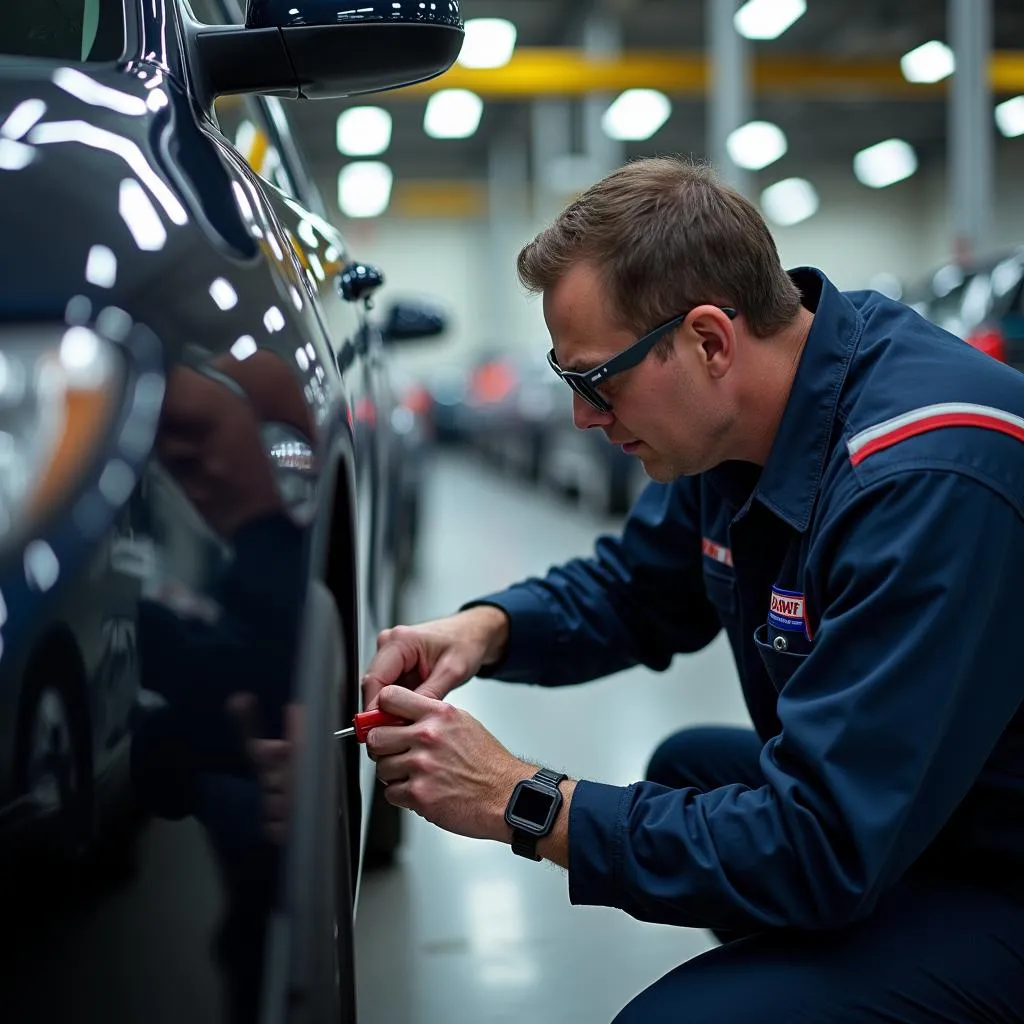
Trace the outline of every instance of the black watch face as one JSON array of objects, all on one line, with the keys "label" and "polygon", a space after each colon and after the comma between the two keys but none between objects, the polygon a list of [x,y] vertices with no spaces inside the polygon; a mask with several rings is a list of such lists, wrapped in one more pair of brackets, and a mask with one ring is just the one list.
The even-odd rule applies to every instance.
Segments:
[{"label": "black watch face", "polygon": [[549,793],[541,792],[531,787],[525,786],[520,789],[511,809],[513,816],[541,826],[546,822],[548,814],[554,801],[553,796]]},{"label": "black watch face", "polygon": [[505,815],[507,823],[513,827],[537,836],[547,835],[561,802],[561,795],[543,787],[530,780],[525,780],[519,783]]}]

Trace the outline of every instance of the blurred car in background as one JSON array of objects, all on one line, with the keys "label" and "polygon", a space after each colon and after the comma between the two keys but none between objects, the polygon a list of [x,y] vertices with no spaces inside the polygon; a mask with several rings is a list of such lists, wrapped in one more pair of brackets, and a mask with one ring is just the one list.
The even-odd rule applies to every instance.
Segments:
[{"label": "blurred car in background", "polygon": [[553,374],[543,357],[524,349],[488,352],[460,370],[451,368],[443,378],[436,378],[431,393],[434,420],[444,425],[438,436],[476,452],[502,473],[542,486],[562,497],[571,498],[597,516],[621,515],[628,511],[647,479],[640,461],[610,443],[601,429],[578,430],[572,419],[572,392]]},{"label": "blurred car in background", "polygon": [[[354,1019],[353,929],[359,882],[380,792],[371,761],[333,735],[362,707],[358,681],[392,612],[402,573],[398,549],[416,459],[389,367],[387,347],[439,332],[442,322],[414,304],[396,303],[380,324],[367,311],[384,275],[351,255],[312,183],[278,94],[349,94],[391,88],[430,78],[454,63],[464,38],[457,0],[416,11],[364,0],[355,23],[341,21],[336,6],[271,2],[219,0],[63,0],[13,5],[0,22],[0,167],[4,188],[0,227],[11,253],[0,284],[0,852],[6,946],[0,965],[0,1004],[4,1020],[229,1020],[234,1023]],[[105,865],[119,808],[140,827],[133,872],[106,903],[92,868]]]},{"label": "blurred car in background", "polygon": [[1003,253],[978,260],[964,266],[949,264],[938,269],[906,294],[904,301],[928,319],[993,357],[1020,370],[1024,370],[1024,246]]}]

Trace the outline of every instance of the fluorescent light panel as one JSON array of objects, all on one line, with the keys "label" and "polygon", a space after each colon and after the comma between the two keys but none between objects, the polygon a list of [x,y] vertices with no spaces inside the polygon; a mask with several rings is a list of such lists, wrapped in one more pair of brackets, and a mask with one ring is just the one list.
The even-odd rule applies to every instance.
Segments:
[{"label": "fluorescent light panel", "polygon": [[513,23],[504,18],[473,18],[465,22],[464,42],[457,63],[470,68],[495,68],[508,64],[514,51],[517,37],[517,29]]},{"label": "fluorescent light panel", "polygon": [[1007,100],[997,105],[994,112],[997,126],[1001,133],[1006,137],[1011,138],[1024,135],[1024,94]]},{"label": "fluorescent light panel", "polygon": [[445,89],[433,94],[428,101],[424,117],[424,130],[428,136],[439,139],[454,139],[467,138],[473,135],[479,125],[483,108],[483,100],[472,91],[461,89]]},{"label": "fluorescent light panel", "polygon": [[773,163],[786,153],[788,146],[786,136],[777,125],[764,121],[751,121],[733,131],[727,138],[726,145],[730,157],[737,166],[751,170],[759,170]]},{"label": "fluorescent light panel", "polygon": [[608,108],[602,116],[602,129],[608,137],[617,140],[647,140],[659,130],[671,114],[671,102],[663,93],[649,89],[631,89],[623,92]]},{"label": "fluorescent light panel", "polygon": [[769,219],[779,226],[792,226],[809,218],[818,210],[819,204],[818,194],[810,182],[801,178],[787,178],[763,190],[761,197],[762,210]]},{"label": "fluorescent light panel", "polygon": [[915,151],[906,141],[898,139],[889,139],[858,152],[853,159],[854,174],[862,184],[875,188],[886,187],[909,177],[917,170],[918,163]]},{"label": "fluorescent light panel", "polygon": [[900,60],[901,71],[907,81],[917,83],[932,83],[937,82],[951,75],[955,69],[955,59],[953,51],[944,42],[932,40],[906,53]]},{"label": "fluorescent light panel", "polygon": [[339,115],[337,125],[337,148],[341,154],[357,157],[380,155],[386,151],[390,143],[392,134],[392,118],[389,112],[381,107],[371,106],[361,106],[347,109]]},{"label": "fluorescent light panel", "polygon": [[346,165],[339,174],[339,191],[338,196],[339,208],[344,215],[351,218],[371,218],[381,215],[389,205],[394,173],[387,164],[376,161],[358,161]]},{"label": "fluorescent light panel", "polygon": [[737,31],[746,38],[764,40],[777,38],[806,12],[806,0],[749,0],[734,14],[734,25]]}]

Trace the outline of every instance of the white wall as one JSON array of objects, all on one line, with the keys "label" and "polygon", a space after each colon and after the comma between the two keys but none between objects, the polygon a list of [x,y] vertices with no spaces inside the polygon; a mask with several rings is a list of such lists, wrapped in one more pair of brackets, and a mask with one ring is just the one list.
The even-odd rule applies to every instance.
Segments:
[{"label": "white wall", "polygon": [[[381,295],[382,306],[392,296],[419,294],[440,300],[452,313],[452,331],[444,341],[419,343],[396,353],[399,362],[413,370],[448,359],[459,360],[472,351],[493,344],[525,347],[542,354],[548,343],[539,298],[525,296],[515,278],[515,254],[545,223],[523,217],[522,224],[506,226],[499,252],[492,243],[487,220],[384,219],[349,223],[345,230],[354,255],[380,265],[388,281]],[[808,169],[804,172],[817,186],[822,204],[817,215],[802,224],[773,230],[784,266],[817,265],[841,288],[863,288],[881,271],[911,282],[952,258],[945,173],[920,174],[887,189],[875,190],[861,186],[847,169]],[[1023,138],[998,145],[992,249],[1024,242],[1024,142]],[[495,302],[496,288],[505,288],[504,303]]]}]

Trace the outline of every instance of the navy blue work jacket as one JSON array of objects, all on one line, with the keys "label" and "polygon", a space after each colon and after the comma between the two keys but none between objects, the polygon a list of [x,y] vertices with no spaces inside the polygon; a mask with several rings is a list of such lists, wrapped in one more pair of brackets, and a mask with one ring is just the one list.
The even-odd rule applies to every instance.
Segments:
[{"label": "navy blue work jacket", "polygon": [[507,656],[487,673],[502,679],[554,686],[589,680],[637,664],[662,671],[676,653],[697,651],[726,629],[762,752],[763,786],[673,790],[646,781],[622,788],[582,780],[575,789],[569,820],[569,890],[572,903],[615,906],[643,920],[703,927],[838,927],[870,912],[879,895],[915,864],[961,865],[985,878],[1024,876],[1024,693],[1024,377],[927,322],[906,306],[870,291],[840,293],[819,271],[805,268],[791,273],[815,318],[765,467],[729,462],[699,476],[647,486],[618,536],[601,537],[592,558],[577,560],[478,601],[502,606],[512,618]]}]

